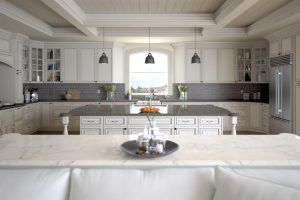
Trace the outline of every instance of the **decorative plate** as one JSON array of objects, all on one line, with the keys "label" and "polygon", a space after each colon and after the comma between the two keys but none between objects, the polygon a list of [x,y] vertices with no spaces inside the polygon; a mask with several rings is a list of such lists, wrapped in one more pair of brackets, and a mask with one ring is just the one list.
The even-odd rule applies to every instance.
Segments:
[{"label": "decorative plate", "polygon": [[120,148],[121,148],[121,150],[130,155],[135,157],[142,158],[153,158],[165,156],[170,154],[178,150],[179,149],[179,145],[177,143],[167,140],[166,143],[165,148],[165,152],[160,154],[138,154],[138,146],[136,140],[130,140],[132,141],[128,141],[122,144]]}]

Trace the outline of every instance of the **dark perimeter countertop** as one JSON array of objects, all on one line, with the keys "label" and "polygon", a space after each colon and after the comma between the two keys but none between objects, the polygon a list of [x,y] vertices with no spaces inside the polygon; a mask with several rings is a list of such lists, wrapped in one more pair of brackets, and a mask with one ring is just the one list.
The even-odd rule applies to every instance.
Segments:
[{"label": "dark perimeter countertop", "polygon": [[158,106],[154,106],[160,108],[160,112],[156,113],[140,113],[140,106],[120,105],[88,105],[86,106],[80,107],[72,110],[68,113],[61,114],[61,116],[145,116],[149,115],[162,116],[235,116],[238,114],[233,113],[226,109],[212,105],[178,105]]}]

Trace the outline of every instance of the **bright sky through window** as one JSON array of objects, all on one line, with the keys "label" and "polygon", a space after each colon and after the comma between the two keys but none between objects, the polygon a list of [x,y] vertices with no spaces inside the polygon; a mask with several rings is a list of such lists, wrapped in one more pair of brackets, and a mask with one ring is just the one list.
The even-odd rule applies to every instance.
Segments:
[{"label": "bright sky through window", "polygon": [[132,94],[142,94],[149,93],[149,89],[154,89],[155,94],[167,94],[168,89],[168,55],[163,53],[156,52],[152,52],[152,54],[155,59],[155,64],[145,64],[145,58],[149,52],[137,52],[139,53],[134,53],[129,56],[129,70],[130,86]]}]

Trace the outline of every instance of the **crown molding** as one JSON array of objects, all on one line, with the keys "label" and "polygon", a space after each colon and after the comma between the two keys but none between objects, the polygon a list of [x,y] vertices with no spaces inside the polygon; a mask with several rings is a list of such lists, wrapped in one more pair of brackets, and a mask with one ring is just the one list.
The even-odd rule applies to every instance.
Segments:
[{"label": "crown molding", "polygon": [[71,27],[67,27],[63,28],[53,28],[53,37],[83,37],[85,36],[82,32],[75,28]]},{"label": "crown molding", "polygon": [[86,27],[83,23],[86,18],[86,15],[82,9],[72,0],[40,0],[58,14],[64,18],[82,32],[89,37],[90,37],[94,38],[98,36],[98,31],[96,28],[90,27]]},{"label": "crown molding", "polygon": [[249,36],[257,35],[258,34],[265,31],[269,28],[275,24],[279,24],[279,23],[284,21],[292,17],[299,16],[300,18],[300,11],[299,13],[300,7],[300,2],[299,0],[295,0],[291,2],[280,8],[268,15],[248,27],[248,32],[247,32]]},{"label": "crown molding", "polygon": [[47,24],[41,20],[17,7],[11,3],[5,0],[1,0],[0,3],[0,12],[8,17],[9,17],[34,29],[48,36],[52,36],[52,27]]},{"label": "crown molding", "polygon": [[298,23],[293,25],[276,32],[270,34],[265,37],[265,39],[266,39],[271,42],[277,40],[291,36],[295,35],[300,33],[300,23]]},{"label": "crown molding", "polygon": [[215,21],[212,14],[86,14],[86,18],[84,21],[84,25],[88,26],[97,27],[156,27],[201,27],[216,26]]},{"label": "crown molding", "polygon": [[227,38],[231,38],[235,37],[240,38],[244,38],[248,37],[247,33],[247,29],[245,28],[224,28],[217,30],[216,33],[215,33],[217,37]]}]

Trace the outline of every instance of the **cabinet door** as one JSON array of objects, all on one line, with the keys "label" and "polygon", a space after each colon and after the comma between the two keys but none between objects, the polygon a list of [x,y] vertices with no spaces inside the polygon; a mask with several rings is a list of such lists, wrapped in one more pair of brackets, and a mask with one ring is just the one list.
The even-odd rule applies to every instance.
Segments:
[{"label": "cabinet door", "polygon": [[217,128],[218,127],[214,128],[200,128],[199,132],[201,132],[198,134],[203,135],[222,135],[222,133],[221,128]]},{"label": "cabinet door", "polygon": [[104,130],[104,134],[107,135],[125,135],[126,133],[126,128],[105,128]]},{"label": "cabinet door", "polygon": [[2,133],[13,133],[14,131],[14,124],[13,109],[8,109],[3,111],[2,122]]},{"label": "cabinet door", "polygon": [[250,128],[256,130],[262,130],[262,108],[261,104],[257,103],[251,103],[250,106]]},{"label": "cabinet door", "polygon": [[[187,49],[186,52],[186,57],[185,74],[185,82],[189,82],[187,83],[194,82],[200,82],[202,81],[201,76],[201,63],[198,64],[198,63],[191,64],[191,60],[193,55],[194,55],[195,51],[194,49]],[[200,57],[201,60],[201,55],[199,50],[198,49],[197,53]]]},{"label": "cabinet door", "polygon": [[90,48],[86,49],[80,49],[79,52],[79,72],[80,72],[79,76],[79,80],[85,82],[91,82],[95,81],[95,49],[93,48]]},{"label": "cabinet door", "polygon": [[[294,104],[296,105],[295,118],[295,133],[298,135],[300,135],[300,107],[299,103]],[[300,85],[299,85],[297,86],[296,87],[296,102],[300,102]]]},{"label": "cabinet door", "polygon": [[280,52],[280,42],[278,41],[273,41],[275,42],[271,42],[269,46],[270,57],[271,56],[278,56],[278,55]]},{"label": "cabinet door", "polygon": [[[96,81],[105,83],[109,83],[112,82],[112,60],[111,49],[105,49],[105,52],[108,58],[108,63],[98,63],[96,69]],[[100,50],[98,56],[99,59],[102,54],[102,50]],[[122,59],[121,57],[120,59]]]},{"label": "cabinet door", "polygon": [[234,82],[236,81],[236,77],[237,71],[236,73],[235,55],[235,49],[220,49],[219,52],[220,71],[219,78],[220,82]]},{"label": "cabinet door", "polygon": [[52,127],[52,116],[51,112],[52,108],[50,107],[52,107],[51,103],[45,103],[41,104],[41,106],[40,126],[42,129],[45,128],[47,129]]},{"label": "cabinet door", "polygon": [[197,133],[197,128],[176,128],[175,131],[175,135],[196,135]]},{"label": "cabinet door", "polygon": [[296,52],[295,50],[296,58],[296,65],[295,63],[296,69],[296,80],[299,81],[300,81],[300,35],[299,33],[296,37]]},{"label": "cabinet door", "polygon": [[291,37],[287,37],[289,38],[282,39],[281,44],[281,53],[283,53],[283,54],[292,52],[292,39]]},{"label": "cabinet door", "polygon": [[219,71],[218,64],[218,50],[216,49],[204,49],[203,52],[203,67],[202,80],[205,82],[217,82],[219,73],[217,72]]},{"label": "cabinet door", "polygon": [[63,52],[63,81],[67,81],[65,82],[71,81],[69,82],[77,81],[78,79],[78,49],[74,48],[75,49],[64,49]]},{"label": "cabinet door", "polygon": [[101,135],[102,133],[102,128],[81,128],[80,131],[80,135]]}]

